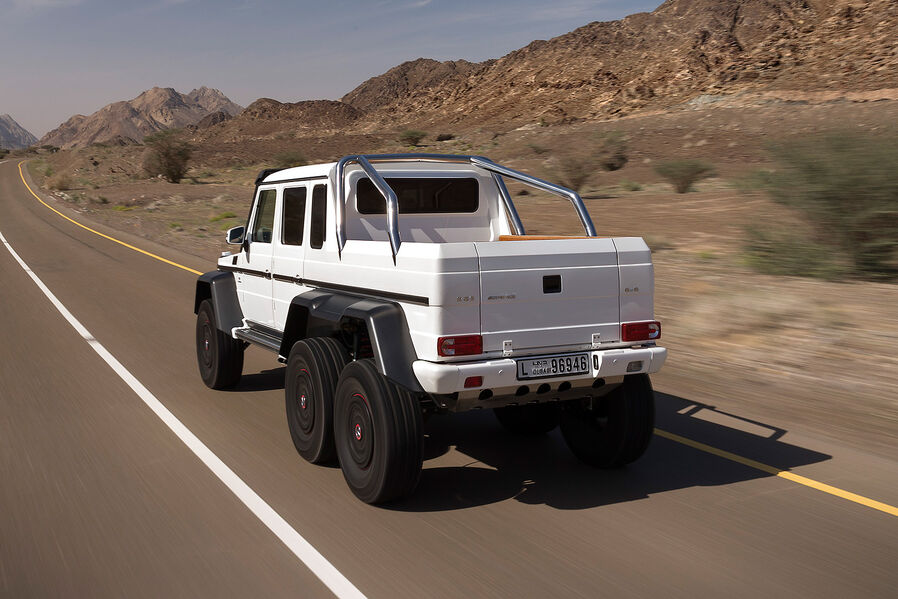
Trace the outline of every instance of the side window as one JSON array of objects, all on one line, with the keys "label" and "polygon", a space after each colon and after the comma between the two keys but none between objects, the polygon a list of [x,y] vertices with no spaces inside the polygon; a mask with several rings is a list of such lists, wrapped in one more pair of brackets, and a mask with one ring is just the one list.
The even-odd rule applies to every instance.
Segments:
[{"label": "side window", "polygon": [[303,241],[307,188],[305,187],[296,187],[284,189],[283,201],[282,243],[286,245],[302,245]]},{"label": "side window", "polygon": [[262,191],[257,202],[251,234],[251,242],[271,243],[274,220],[275,210],[276,190],[271,189]]},{"label": "side window", "polygon": [[310,245],[312,248],[321,249],[326,238],[326,209],[327,187],[325,184],[316,185],[313,189],[311,208]]}]

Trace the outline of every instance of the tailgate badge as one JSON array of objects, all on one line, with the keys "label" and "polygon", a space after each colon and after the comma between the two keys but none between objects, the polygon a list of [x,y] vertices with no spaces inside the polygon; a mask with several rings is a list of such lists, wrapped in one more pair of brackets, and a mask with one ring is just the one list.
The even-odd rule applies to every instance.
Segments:
[{"label": "tailgate badge", "polygon": [[592,348],[595,349],[600,347],[601,341],[600,339],[601,333],[593,333],[591,338]]},{"label": "tailgate badge", "polygon": [[510,356],[512,353],[512,341],[510,340],[505,340],[502,345],[503,351],[503,356]]}]

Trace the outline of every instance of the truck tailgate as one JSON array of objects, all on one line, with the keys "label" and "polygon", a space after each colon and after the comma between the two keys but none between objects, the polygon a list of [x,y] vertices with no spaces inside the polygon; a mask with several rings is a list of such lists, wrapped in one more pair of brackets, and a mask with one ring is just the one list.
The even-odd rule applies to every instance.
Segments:
[{"label": "truck tailgate", "polygon": [[480,268],[481,290],[481,328],[484,352],[502,351],[510,340],[513,352],[557,348],[582,348],[591,346],[595,333],[602,344],[620,340],[620,277],[617,253],[613,240],[609,238],[476,242]]}]

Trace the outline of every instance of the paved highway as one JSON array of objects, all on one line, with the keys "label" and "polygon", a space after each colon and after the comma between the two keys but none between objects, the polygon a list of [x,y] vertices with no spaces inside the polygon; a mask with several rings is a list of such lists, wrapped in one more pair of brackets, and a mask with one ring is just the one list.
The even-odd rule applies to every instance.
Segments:
[{"label": "paved highway", "polygon": [[[0,329],[0,597],[182,597],[353,597],[710,597],[895,597],[898,575],[898,452],[866,452],[783,422],[754,422],[739,418],[738,406],[721,397],[717,410],[676,395],[674,379],[656,378],[659,430],[644,458],[624,471],[594,471],[576,462],[556,433],[532,442],[507,435],[487,412],[433,419],[427,423],[425,470],[416,496],[385,508],[360,504],[346,487],[339,469],[309,465],[295,453],[285,422],[282,369],[268,352],[248,349],[243,381],[234,392],[215,392],[204,387],[195,368],[193,274],[79,227],[40,203],[27,189],[13,160],[0,167]],[[211,270],[215,264],[92,224],[49,199],[48,204],[98,231],[196,271]]]}]

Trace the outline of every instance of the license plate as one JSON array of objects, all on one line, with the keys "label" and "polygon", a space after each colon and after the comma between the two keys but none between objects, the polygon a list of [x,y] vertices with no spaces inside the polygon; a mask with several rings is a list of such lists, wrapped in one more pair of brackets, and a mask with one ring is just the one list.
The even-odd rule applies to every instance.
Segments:
[{"label": "license plate", "polygon": [[589,353],[579,353],[538,358],[517,360],[517,379],[541,378],[582,374],[589,372]]}]

